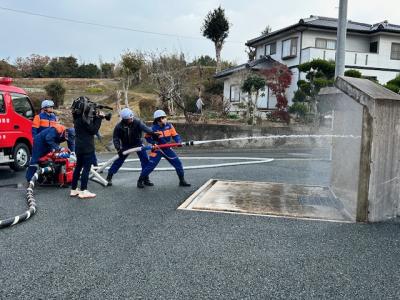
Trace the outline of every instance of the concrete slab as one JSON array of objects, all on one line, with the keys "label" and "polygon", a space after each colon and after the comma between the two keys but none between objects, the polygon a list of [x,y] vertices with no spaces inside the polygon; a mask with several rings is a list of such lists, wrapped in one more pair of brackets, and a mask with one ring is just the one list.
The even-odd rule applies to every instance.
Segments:
[{"label": "concrete slab", "polygon": [[324,220],[346,222],[352,221],[345,212],[342,204],[333,194],[328,187],[267,182],[237,181],[210,179],[184,202],[178,209],[183,209],[201,211],[227,212],[236,213],[286,217],[293,218]]}]

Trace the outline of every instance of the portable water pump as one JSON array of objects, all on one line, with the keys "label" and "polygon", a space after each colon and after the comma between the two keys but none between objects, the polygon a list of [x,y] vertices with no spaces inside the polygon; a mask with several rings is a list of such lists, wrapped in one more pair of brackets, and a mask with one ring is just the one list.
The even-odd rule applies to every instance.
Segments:
[{"label": "portable water pump", "polygon": [[44,156],[39,159],[39,168],[50,168],[53,172],[47,172],[40,175],[37,182],[41,185],[56,185],[62,187],[67,187],[71,184],[73,176],[73,172],[76,165],[76,158],[69,153],[65,152],[50,152]]}]

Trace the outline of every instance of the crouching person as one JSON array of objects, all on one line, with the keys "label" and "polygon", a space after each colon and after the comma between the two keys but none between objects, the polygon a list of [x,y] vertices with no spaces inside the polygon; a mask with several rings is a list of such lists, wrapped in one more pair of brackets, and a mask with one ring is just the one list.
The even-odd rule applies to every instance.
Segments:
[{"label": "crouching person", "polygon": [[[116,174],[128,156],[123,154],[123,152],[129,149],[143,146],[142,135],[143,132],[149,134],[152,138],[157,139],[159,134],[153,133],[152,129],[144,124],[141,120],[135,118],[133,112],[128,108],[124,108],[120,113],[122,121],[117,124],[113,132],[113,142],[116,150],[117,150],[119,157],[112,165],[109,170],[107,176],[108,186],[112,186],[112,178],[114,174]],[[141,164],[142,170],[146,167],[149,161],[147,153],[144,149],[142,151],[136,152],[139,158]],[[143,180],[143,184],[149,186],[155,185],[150,180],[148,175]]]},{"label": "crouching person", "polygon": [[[104,117],[104,113],[100,111],[92,119],[84,118],[84,115],[73,111],[73,121],[76,134],[75,144],[76,159],[77,159],[72,181],[70,195],[72,197],[78,196],[80,198],[92,198],[96,197],[96,194],[92,193],[88,190],[88,185],[89,175],[91,168],[96,162],[95,150],[94,137],[99,130]],[[78,185],[79,178],[81,183],[79,190]]]},{"label": "crouching person", "polygon": [[[163,156],[173,167],[174,167],[179,178],[179,186],[187,187],[188,186],[192,186],[184,180],[184,172],[182,164],[179,158],[175,152],[170,148],[163,148],[151,152],[150,155],[149,162],[145,168],[143,169],[137,185],[140,189],[144,187],[144,181],[147,176],[153,171]],[[172,138],[176,143],[181,143],[181,139],[175,129],[171,124],[167,122],[167,117],[165,112],[161,110],[157,110],[154,114],[154,120],[152,128],[153,131],[160,134],[158,140],[154,140],[149,134],[145,136],[147,141],[152,144],[161,144],[159,145],[170,143]]]},{"label": "crouching person", "polygon": [[[35,137],[33,145],[31,161],[26,173],[26,178],[28,182],[31,180],[37,169],[39,160],[40,158],[50,152],[55,151],[69,151],[73,152],[75,149],[75,130],[72,128],[67,128],[62,125],[58,124],[52,124],[54,125],[43,130]],[[68,149],[60,146],[61,143],[67,141]]]}]

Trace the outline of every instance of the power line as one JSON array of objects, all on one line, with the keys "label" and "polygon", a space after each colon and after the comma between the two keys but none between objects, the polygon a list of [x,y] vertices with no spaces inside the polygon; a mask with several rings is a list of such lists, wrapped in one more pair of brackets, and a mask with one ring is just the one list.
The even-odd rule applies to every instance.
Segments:
[{"label": "power line", "polygon": [[[10,12],[40,17],[50,19],[67,22],[94,26],[111,29],[128,31],[133,32],[148,34],[163,36],[172,37],[182,38],[187,39],[206,40],[206,38],[202,38],[193,36],[177,35],[178,34],[165,33],[143,30],[120,26],[104,24],[86,21],[71,19],[62,17],[58,17],[54,16],[31,12],[23,10],[14,9],[0,6],[0,10],[8,11]],[[243,42],[230,40],[226,40],[225,42],[232,43],[238,43],[243,44]]]}]

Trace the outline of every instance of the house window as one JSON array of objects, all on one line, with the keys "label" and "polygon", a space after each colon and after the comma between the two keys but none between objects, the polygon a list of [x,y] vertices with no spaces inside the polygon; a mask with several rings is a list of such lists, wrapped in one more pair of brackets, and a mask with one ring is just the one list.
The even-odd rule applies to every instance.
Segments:
[{"label": "house window", "polygon": [[400,43],[392,43],[391,52],[391,59],[394,60],[400,60]]},{"label": "house window", "polygon": [[240,86],[238,85],[231,85],[230,88],[230,102],[240,102]]},{"label": "house window", "polygon": [[326,39],[320,38],[316,38],[315,45],[316,48],[324,49],[335,50],[336,48],[336,40]]},{"label": "house window", "polygon": [[291,38],[293,39],[289,39],[282,42],[282,59],[287,59],[291,58],[296,57],[297,53],[297,44],[298,38]]},{"label": "house window", "polygon": [[276,41],[275,43],[267,44],[265,47],[265,55],[272,55],[276,54]]},{"label": "house window", "polygon": [[378,53],[378,43],[376,40],[375,42],[371,42],[370,44],[370,48],[369,52],[372,53]]}]

